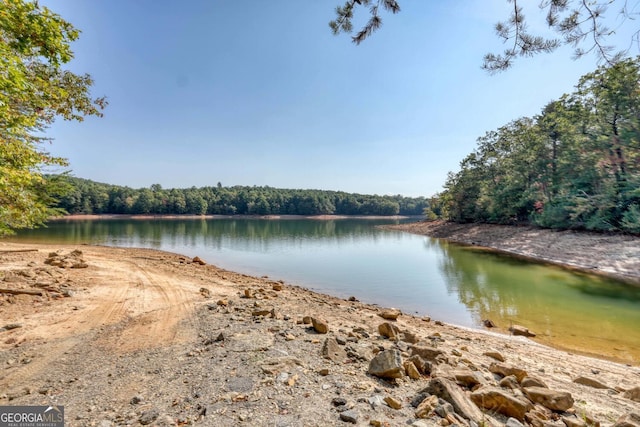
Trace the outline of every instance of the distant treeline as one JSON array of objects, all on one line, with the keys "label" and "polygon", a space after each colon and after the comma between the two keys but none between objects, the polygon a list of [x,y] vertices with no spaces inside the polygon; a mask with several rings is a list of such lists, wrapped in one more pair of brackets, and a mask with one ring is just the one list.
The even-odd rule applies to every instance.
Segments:
[{"label": "distant treeline", "polygon": [[59,200],[57,206],[72,214],[189,214],[201,215],[208,214],[233,215],[239,214],[254,215],[375,215],[379,216],[402,215],[422,215],[429,202],[423,197],[411,198],[398,195],[394,196],[363,195],[332,191],[315,190],[281,189],[269,187],[243,186],[223,187],[220,183],[216,186],[184,189],[164,189],[157,183],[148,188],[135,189],[124,186],[111,185],[73,177],[64,177],[70,187]]},{"label": "distant treeline", "polygon": [[640,59],[622,61],[612,66],[602,68],[581,78],[574,92],[548,104],[539,115],[516,120],[478,139],[478,147],[462,161],[459,172],[449,174],[444,191],[432,200],[430,216],[438,216],[458,222],[531,223],[550,228],[571,228],[604,231],[622,231],[640,233]]}]

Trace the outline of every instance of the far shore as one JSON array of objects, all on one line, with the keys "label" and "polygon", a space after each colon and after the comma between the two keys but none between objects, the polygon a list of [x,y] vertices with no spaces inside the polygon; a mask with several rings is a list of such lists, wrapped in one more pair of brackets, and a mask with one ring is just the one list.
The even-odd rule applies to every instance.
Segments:
[{"label": "far shore", "polygon": [[123,214],[73,214],[51,218],[50,221],[81,220],[99,220],[122,219],[140,220],[159,219],[175,219],[184,220],[201,219],[205,220],[212,219],[253,219],[276,220],[301,220],[305,219],[318,220],[364,219],[378,220],[383,219],[397,220],[414,218],[419,220],[424,216],[405,216],[401,215],[387,216],[347,215],[193,215],[187,214],[183,215],[163,214],[137,214],[133,215]]}]

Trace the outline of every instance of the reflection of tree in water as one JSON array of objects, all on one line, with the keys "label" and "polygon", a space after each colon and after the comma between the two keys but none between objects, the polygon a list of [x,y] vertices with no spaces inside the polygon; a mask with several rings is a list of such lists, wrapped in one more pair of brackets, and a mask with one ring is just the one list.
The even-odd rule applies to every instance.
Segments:
[{"label": "reflection of tree in water", "polygon": [[529,312],[532,305],[536,306],[536,316],[549,319],[551,315],[550,305],[546,294],[538,292],[544,278],[526,271],[528,263],[512,258],[484,252],[478,249],[468,248],[442,240],[432,239],[425,244],[431,249],[436,248],[444,254],[439,260],[438,266],[443,275],[447,289],[450,294],[457,293],[459,301],[467,307],[477,325],[481,324],[482,319],[490,318],[497,321],[508,322],[520,319],[524,313]]}]

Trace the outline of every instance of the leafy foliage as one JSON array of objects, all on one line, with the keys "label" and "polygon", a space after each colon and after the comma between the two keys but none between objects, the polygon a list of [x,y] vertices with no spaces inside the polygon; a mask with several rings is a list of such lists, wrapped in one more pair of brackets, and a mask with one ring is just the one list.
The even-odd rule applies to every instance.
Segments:
[{"label": "leafy foliage", "polygon": [[603,231],[621,230],[636,233],[640,230],[638,206],[640,206],[640,58],[620,61],[611,66],[603,67],[581,78],[575,92],[548,104],[537,117],[518,119],[478,139],[478,147],[461,162],[461,171],[450,174],[435,206],[440,206],[442,217],[460,222],[533,223],[550,228],[573,228]]},{"label": "leafy foliage", "polygon": [[382,216],[401,215],[421,215],[430,202],[424,198],[411,198],[398,195],[391,196],[364,195],[333,191],[311,190],[279,189],[268,187],[222,186],[166,190],[156,183],[149,188],[136,189],[99,183],[74,177],[61,177],[68,182],[72,189],[62,198],[57,206],[71,213],[98,214],[193,214],[198,215],[211,214],[232,215],[236,214],[255,215],[378,215]]},{"label": "leafy foliage", "polygon": [[0,235],[11,233],[15,229],[38,225],[54,212],[49,208],[62,189],[59,180],[46,180],[42,174],[44,168],[54,166],[66,166],[66,160],[49,155],[42,147],[49,139],[42,137],[42,131],[58,117],[68,120],[81,120],[88,115],[101,115],[100,110],[106,105],[105,98],[91,99],[89,89],[93,82],[89,75],[77,75],[61,67],[73,58],[70,43],[78,38],[79,33],[73,26],[45,7],[40,7],[37,3],[20,0],[0,0]]},{"label": "leafy foliage", "polygon": [[[483,68],[491,73],[508,69],[517,57],[529,57],[541,53],[551,52],[564,44],[574,47],[574,56],[578,58],[592,52],[596,53],[601,60],[610,65],[623,58],[632,46],[640,44],[640,30],[634,31],[630,46],[616,51],[614,47],[607,44],[608,38],[614,34],[616,30],[626,24],[631,25],[637,19],[639,2],[630,2],[626,0],[542,0],[539,5],[540,12],[545,16],[546,25],[555,37],[531,33],[528,28],[521,0],[507,0],[511,8],[510,17],[494,25],[496,34],[508,47],[501,54],[489,53],[484,56]],[[347,0],[343,6],[336,7],[336,19],[328,23],[334,34],[353,32],[352,21],[356,10],[360,7],[369,7],[370,19],[352,39],[354,43],[359,44],[381,26],[380,7],[395,14],[400,11],[400,4],[394,0]],[[617,8],[616,29],[611,29],[606,26],[605,14],[613,8]]]}]

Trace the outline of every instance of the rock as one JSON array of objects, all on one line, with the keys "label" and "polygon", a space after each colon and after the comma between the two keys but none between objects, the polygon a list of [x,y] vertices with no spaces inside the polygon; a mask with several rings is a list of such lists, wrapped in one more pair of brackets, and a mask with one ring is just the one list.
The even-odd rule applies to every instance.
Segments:
[{"label": "rock", "polygon": [[378,326],[378,333],[382,336],[392,339],[396,339],[400,334],[400,331],[398,327],[388,322],[384,322]]},{"label": "rock", "polygon": [[335,397],[337,398],[333,398],[331,402],[333,406],[337,407],[339,406],[343,406],[347,404],[347,400],[343,398]]},{"label": "rock", "polygon": [[421,420],[417,420],[410,424],[410,427],[431,427],[435,424],[431,424]]},{"label": "rock", "polygon": [[192,259],[192,262],[201,265],[206,265],[206,262],[199,257],[197,256]]},{"label": "rock", "polygon": [[496,351],[489,351],[482,354],[489,357],[504,363],[505,359],[502,354]]},{"label": "rock", "polygon": [[142,425],[148,425],[152,423],[158,418],[159,414],[158,410],[154,408],[152,408],[141,413],[141,414],[138,420]]},{"label": "rock", "polygon": [[436,324],[434,325],[440,326],[444,326],[444,323],[442,321],[438,320],[437,319],[434,323]]},{"label": "rock", "polygon": [[247,298],[253,298],[253,292],[249,289],[245,289],[244,292],[244,297]]},{"label": "rock", "polygon": [[570,393],[551,390],[547,388],[539,387],[528,387],[523,389],[526,396],[535,403],[538,403],[549,409],[557,411],[565,411],[572,407],[574,403],[574,401]]},{"label": "rock", "polygon": [[273,283],[272,285],[272,289],[275,291],[282,291],[283,287],[282,284],[278,283]]},{"label": "rock", "polygon": [[405,369],[406,374],[412,379],[416,380],[421,378],[421,377],[420,373],[415,365],[412,361],[405,361],[403,365]]},{"label": "rock", "polygon": [[354,410],[348,410],[341,413],[340,414],[340,419],[343,421],[355,424],[357,424],[359,416],[358,412]]},{"label": "rock", "polygon": [[312,324],[312,317],[310,316],[304,316],[302,320],[303,324]]},{"label": "rock", "polygon": [[523,387],[539,387],[548,388],[546,384],[541,380],[539,378],[526,376],[519,384]]},{"label": "rock", "polygon": [[325,358],[337,363],[342,363],[347,357],[345,350],[340,346],[335,338],[327,338],[324,342],[322,350],[322,356]]},{"label": "rock", "polygon": [[395,320],[402,314],[400,310],[394,309],[386,309],[379,313],[379,316],[387,320]]},{"label": "rock", "polygon": [[325,334],[328,333],[329,329],[328,323],[323,319],[315,317],[311,319],[313,327],[313,329],[317,332],[321,334]]},{"label": "rock", "polygon": [[631,400],[636,402],[640,402],[640,386],[637,386],[633,388],[628,390],[623,393],[623,397]]},{"label": "rock", "polygon": [[417,355],[428,361],[435,361],[436,357],[444,354],[443,351],[432,347],[423,346],[419,345],[412,345],[410,348],[411,355]]},{"label": "rock", "polygon": [[524,427],[524,425],[514,418],[509,418],[506,423],[505,426],[506,427]]},{"label": "rock", "polygon": [[456,370],[451,373],[456,382],[470,389],[477,385],[482,383],[480,377],[470,370],[465,369],[463,370]]},{"label": "rock", "polygon": [[574,415],[572,416],[564,416],[561,418],[562,422],[567,426],[565,427],[587,427],[587,423],[583,420]]},{"label": "rock", "polygon": [[257,310],[253,310],[252,312],[252,316],[266,316],[271,314],[271,310],[267,309],[259,309]]},{"label": "rock", "polygon": [[408,331],[404,331],[401,336],[401,340],[408,343],[413,344],[415,344],[420,341],[420,338],[414,332]]},{"label": "rock", "polygon": [[439,403],[439,400],[437,396],[431,395],[422,400],[416,409],[414,415],[418,418],[428,418],[431,413],[435,410]]},{"label": "rock", "polygon": [[354,296],[350,296],[348,299],[348,301],[354,302],[358,302],[358,299]]},{"label": "rock", "polygon": [[382,396],[378,394],[376,394],[366,399],[367,403],[371,406],[371,408],[375,410],[378,408],[385,406],[385,402]]},{"label": "rock", "polygon": [[514,375],[510,375],[505,377],[499,382],[499,386],[503,388],[516,389],[520,389],[519,384],[516,377]]},{"label": "rock", "polygon": [[512,325],[509,329],[509,330],[512,334],[517,336],[534,337],[536,336],[536,334],[525,327],[520,325]]},{"label": "rock", "polygon": [[497,363],[492,363],[489,367],[489,371],[503,376],[504,377],[511,375],[515,375],[518,381],[519,382],[527,376],[527,372],[521,369]]},{"label": "rock", "polygon": [[390,396],[386,396],[384,399],[385,402],[392,408],[398,410],[402,408],[402,403],[398,400]]},{"label": "rock", "polygon": [[609,387],[597,380],[593,378],[584,376],[581,376],[573,380],[574,383],[580,384],[591,387],[599,389],[608,389]]},{"label": "rock", "polygon": [[397,350],[393,349],[379,352],[370,362],[368,370],[369,374],[382,378],[401,378],[403,375],[403,367],[400,352]]},{"label": "rock", "polygon": [[418,355],[413,355],[407,359],[407,361],[412,362],[419,372],[424,375],[428,375],[431,373],[432,367],[431,362],[425,360],[421,357]]},{"label": "rock", "polygon": [[492,320],[488,319],[484,319],[482,322],[484,326],[488,328],[492,328],[496,327],[496,325]]},{"label": "rock", "polygon": [[222,299],[218,300],[216,304],[220,306],[228,306],[228,304],[229,304],[227,299]]},{"label": "rock", "polygon": [[484,387],[471,393],[471,400],[481,408],[491,410],[509,417],[517,418],[520,421],[524,421],[524,416],[526,412],[532,409],[533,405],[524,399],[520,399],[500,389],[492,387]]},{"label": "rock", "polygon": [[129,404],[136,405],[140,403],[144,401],[143,397],[137,395],[133,397],[132,397]]},{"label": "rock", "polygon": [[436,378],[431,380],[427,386],[419,392],[425,392],[439,397],[450,403],[457,414],[469,420],[479,423],[484,419],[484,415],[480,411],[477,406],[471,402],[465,393],[453,382],[445,378]]},{"label": "rock", "polygon": [[620,417],[611,427],[640,427],[640,413],[630,413]]}]

